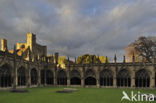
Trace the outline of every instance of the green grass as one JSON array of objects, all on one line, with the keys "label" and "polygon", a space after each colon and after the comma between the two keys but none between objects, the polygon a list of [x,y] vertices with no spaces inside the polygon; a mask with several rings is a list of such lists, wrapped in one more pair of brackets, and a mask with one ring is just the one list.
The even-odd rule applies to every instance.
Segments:
[{"label": "green grass", "polygon": [[[61,90],[64,88],[62,87],[44,87],[42,88],[29,88],[29,92],[27,93],[11,93],[7,90],[1,90],[0,93],[0,103],[132,103],[125,100],[121,102],[122,92],[124,90],[128,93],[132,92],[130,91],[132,90],[136,93],[139,91],[143,93],[152,93],[156,94],[156,90],[141,90],[127,89],[108,88],[78,88],[79,91],[71,93],[56,93],[57,90]],[[136,102],[139,103],[146,103],[144,102]],[[153,101],[152,103],[154,103]]]}]

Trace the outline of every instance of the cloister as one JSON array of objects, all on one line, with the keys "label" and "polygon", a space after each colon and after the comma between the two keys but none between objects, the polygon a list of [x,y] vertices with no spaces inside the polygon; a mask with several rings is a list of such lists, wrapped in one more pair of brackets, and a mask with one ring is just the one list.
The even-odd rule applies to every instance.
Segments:
[{"label": "cloister", "polygon": [[115,61],[112,63],[82,64],[67,64],[65,69],[64,69],[57,67],[55,63],[49,63],[46,61],[38,61],[34,62],[30,61],[26,61],[22,58],[20,56],[16,56],[13,54],[6,53],[1,51],[0,54],[0,88],[11,88],[15,86],[17,87],[21,87],[42,86],[48,85],[55,86],[59,85],[70,86],[77,86],[86,87],[90,86],[97,87],[107,87],[107,88],[111,87],[116,88],[120,87],[127,88],[156,88],[156,64],[154,60],[153,59],[153,63],[141,62],[136,62],[134,61],[130,63],[122,62],[123,63],[118,63]]}]

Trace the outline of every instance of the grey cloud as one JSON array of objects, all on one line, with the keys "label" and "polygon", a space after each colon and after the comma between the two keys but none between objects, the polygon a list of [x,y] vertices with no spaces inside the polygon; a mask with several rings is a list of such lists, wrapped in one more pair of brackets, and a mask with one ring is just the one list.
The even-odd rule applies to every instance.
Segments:
[{"label": "grey cloud", "polygon": [[37,42],[48,46],[48,53],[58,52],[62,55],[66,55],[72,57],[79,56],[85,53],[91,53],[108,56],[112,60],[115,53],[117,54],[120,61],[125,52],[124,50],[125,46],[132,42],[140,35],[153,35],[156,31],[156,5],[155,7],[156,1],[154,0],[132,0],[130,3],[129,0],[99,0],[95,1],[85,0],[75,0],[77,1],[69,0],[26,0],[1,0],[0,3],[0,38],[3,37],[7,38],[9,42],[10,48],[18,41],[24,42],[26,37],[26,33],[30,31],[36,33],[38,38]]}]

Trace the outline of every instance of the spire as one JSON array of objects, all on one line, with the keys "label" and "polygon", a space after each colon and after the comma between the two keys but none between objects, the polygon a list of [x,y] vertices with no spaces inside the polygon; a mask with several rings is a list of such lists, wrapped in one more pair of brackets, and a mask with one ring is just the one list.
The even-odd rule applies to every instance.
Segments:
[{"label": "spire", "polygon": [[114,62],[116,63],[117,60],[116,53],[114,57]]},{"label": "spire", "polygon": [[59,53],[57,51],[55,54],[55,63],[58,64]]},{"label": "spire", "polygon": [[76,65],[77,58],[75,56],[75,63]]},{"label": "spire", "polygon": [[14,54],[17,54],[16,49],[16,45],[14,45]]},{"label": "spire", "polygon": [[125,54],[123,57],[123,63],[127,62],[126,61],[125,58]]},{"label": "spire", "polygon": [[98,62],[99,65],[101,63],[99,55],[97,56]]},{"label": "spire", "polygon": [[108,57],[106,55],[106,63],[108,63]]},{"label": "spire", "polygon": [[94,56],[92,56],[91,59],[92,64],[94,64]]},{"label": "spire", "polygon": [[70,58],[68,56],[67,62],[68,60],[68,66],[70,63]]},{"label": "spire", "polygon": [[133,51],[132,61],[135,62],[135,56]]}]

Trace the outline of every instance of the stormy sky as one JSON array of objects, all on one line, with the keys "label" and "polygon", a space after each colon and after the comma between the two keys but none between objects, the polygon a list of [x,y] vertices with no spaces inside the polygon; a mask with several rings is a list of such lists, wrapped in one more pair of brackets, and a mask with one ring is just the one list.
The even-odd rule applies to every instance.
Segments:
[{"label": "stormy sky", "polygon": [[48,45],[48,53],[51,54],[58,51],[61,55],[65,55],[71,57],[76,57],[81,55],[85,53],[108,56],[112,60],[115,52],[120,60],[125,53],[124,48],[140,36],[155,36],[156,32],[156,0],[0,0],[0,38],[7,38],[9,47],[11,49],[16,42],[26,42],[26,32],[34,32],[37,36],[37,42],[44,45]]}]

